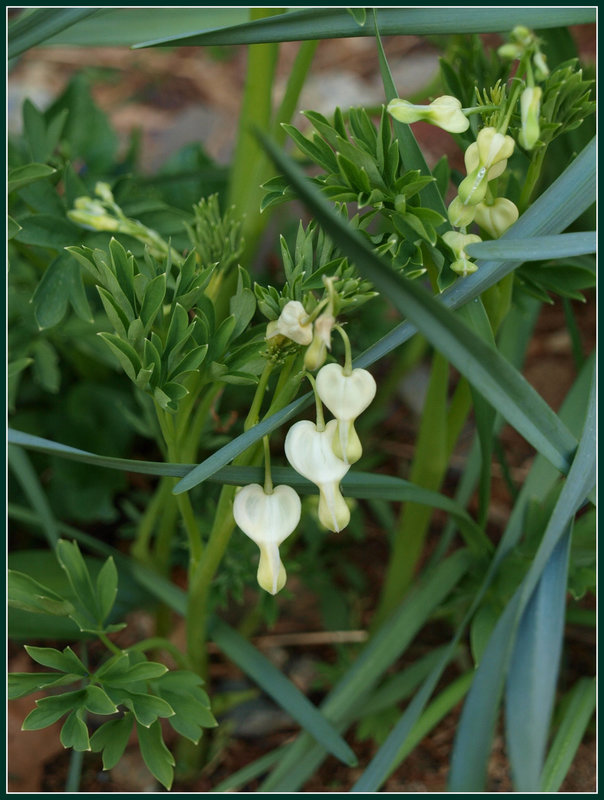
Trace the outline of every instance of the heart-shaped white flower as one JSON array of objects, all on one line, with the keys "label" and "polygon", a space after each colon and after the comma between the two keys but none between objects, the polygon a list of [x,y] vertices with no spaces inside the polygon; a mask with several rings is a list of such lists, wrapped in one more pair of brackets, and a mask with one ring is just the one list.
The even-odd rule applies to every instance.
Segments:
[{"label": "heart-shaped white flower", "polygon": [[322,431],[317,430],[316,425],[310,421],[304,420],[293,425],[286,436],[284,448],[287,459],[293,468],[300,474],[317,485],[320,493],[319,506],[319,517],[323,525],[333,531],[338,532],[347,526],[350,519],[350,512],[340,492],[339,483],[349,470],[349,465],[336,456],[333,449],[333,440],[337,424],[336,420],[331,420]]},{"label": "heart-shaped white flower", "polygon": [[321,368],[316,377],[317,392],[321,400],[333,414],[338,423],[334,441],[334,453],[346,463],[353,463],[359,459],[363,452],[353,424],[354,420],[370,405],[376,395],[376,383],[372,375],[365,369],[353,369],[350,375],[346,375],[342,366],[333,362]]},{"label": "heart-shaped white flower", "polygon": [[279,554],[279,546],[295,529],[299,522],[301,514],[301,502],[299,496],[291,487],[284,485],[276,486],[270,495],[258,484],[251,484],[240,489],[235,496],[233,507],[233,514],[236,522],[243,532],[257,544],[260,550],[260,558],[257,575],[259,585],[273,595],[282,589],[286,581],[286,573]]}]

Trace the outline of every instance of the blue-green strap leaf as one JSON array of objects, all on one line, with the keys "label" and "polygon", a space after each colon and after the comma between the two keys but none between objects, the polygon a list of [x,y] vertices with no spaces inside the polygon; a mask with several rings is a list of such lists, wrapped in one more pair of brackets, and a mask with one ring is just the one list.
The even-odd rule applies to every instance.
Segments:
[{"label": "blue-green strap leaf", "polygon": [[575,514],[593,488],[595,481],[595,449],[596,445],[595,426],[596,409],[595,398],[595,381],[593,377],[588,409],[580,443],[570,471],[561,491],[536,554],[524,579],[502,614],[488,643],[471,689],[463,709],[455,740],[449,777],[450,791],[482,791],[497,713],[504,681],[511,657],[519,621],[559,541],[567,532]]},{"label": "blue-green strap leaf", "polygon": [[558,542],[548,562],[537,587],[524,612],[519,625],[507,679],[506,696],[506,743],[515,790],[523,792],[538,792],[553,708],[564,632],[566,591],[570,550],[571,534],[570,528],[568,533]]},{"label": "blue-green strap leaf", "polygon": [[597,248],[596,231],[590,232],[566,233],[550,236],[536,236],[531,238],[512,240],[508,239],[479,242],[466,246],[466,252],[473,258],[477,258],[506,261],[513,259],[524,261],[540,261],[550,259],[556,259],[595,253]]},{"label": "blue-green strap leaf", "polygon": [[8,56],[9,60],[16,57],[30,48],[40,44],[56,34],[86,18],[97,13],[103,9],[93,8],[38,8],[31,13],[17,19],[9,29],[8,44]]},{"label": "blue-green strap leaf", "polygon": [[[595,22],[595,8],[550,8],[545,16],[540,8],[514,8],[512,16],[509,9],[499,7],[481,8],[479,12],[473,7],[459,8],[437,7],[433,8],[380,8],[378,17],[379,29],[382,35],[423,35],[497,32],[507,32],[516,25],[524,25],[529,28],[547,28]],[[167,45],[175,46],[228,45],[364,36],[375,36],[375,28],[372,17],[368,16],[365,25],[360,27],[345,8],[312,8],[288,13],[266,20],[261,20],[214,30],[202,30],[186,35],[167,36],[135,45],[136,48]]]},{"label": "blue-green strap leaf", "polygon": [[213,618],[210,625],[210,635],[223,651],[238,664],[245,663],[245,670],[265,691],[269,691],[281,706],[289,711],[305,730],[337,758],[350,766],[354,766],[358,763],[355,754],[333,726],[293,685],[280,671],[273,667],[269,668],[267,660],[248,642],[217,618]]}]

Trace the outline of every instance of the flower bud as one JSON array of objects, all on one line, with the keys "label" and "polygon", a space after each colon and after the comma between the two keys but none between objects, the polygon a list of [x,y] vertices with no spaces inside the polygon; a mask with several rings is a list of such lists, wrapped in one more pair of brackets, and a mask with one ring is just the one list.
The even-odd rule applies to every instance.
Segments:
[{"label": "flower bud", "polygon": [[95,192],[100,198],[106,202],[114,202],[113,194],[110,187],[108,183],[102,182],[97,182],[95,186]]},{"label": "flower bud", "polygon": [[315,331],[312,342],[305,352],[304,361],[304,368],[310,372],[320,368],[324,364],[327,353],[327,348],[322,340]]},{"label": "flower bud", "polygon": [[515,223],[518,218],[519,214],[517,207],[513,202],[506,198],[501,197],[496,199],[492,204],[481,203],[475,206],[475,220],[480,227],[487,232],[494,238],[498,238],[510,227]]},{"label": "flower bud", "polygon": [[298,301],[290,301],[284,307],[275,325],[268,323],[266,337],[268,339],[280,334],[288,338],[301,345],[309,345],[313,339],[312,327],[312,323],[308,321],[308,316],[302,304]]},{"label": "flower bud", "polygon": [[[473,172],[480,167],[478,146],[477,142],[473,142],[466,150],[464,154],[464,160],[467,173]],[[490,167],[487,172],[487,182],[493,180],[501,175],[505,170],[507,166],[507,159],[499,161]]]},{"label": "flower bud", "polygon": [[521,45],[510,42],[501,46],[497,49],[497,53],[502,59],[518,60],[524,55],[524,49]]},{"label": "flower bud", "polygon": [[319,517],[323,525],[333,531],[338,532],[347,526],[350,519],[350,512],[341,494],[339,483],[349,470],[349,466],[336,456],[333,449],[333,441],[337,424],[336,420],[330,420],[322,431],[318,430],[316,425],[310,421],[304,420],[293,425],[288,431],[284,446],[286,456],[293,469],[319,487]]},{"label": "flower bud", "polygon": [[494,164],[507,159],[512,155],[514,148],[514,140],[511,136],[498,133],[494,127],[485,127],[479,131],[477,138],[478,156],[480,165],[489,170]]},{"label": "flower bud", "polygon": [[540,87],[527,87],[523,92],[520,99],[521,115],[521,128],[519,136],[519,143],[527,150],[532,150],[539,138],[540,133],[539,116],[542,91]]},{"label": "flower bud", "polygon": [[475,211],[476,206],[470,205],[465,205],[459,196],[456,196],[449,206],[448,209],[448,215],[450,223],[455,227],[466,227],[472,223],[474,219]]},{"label": "flower bud", "polygon": [[101,231],[117,231],[120,226],[119,221],[108,214],[104,206],[99,202],[88,197],[77,197],[74,203],[75,208],[67,212],[68,218],[75,223],[92,230]]},{"label": "flower bud", "polygon": [[482,241],[480,237],[474,234],[464,234],[452,231],[447,231],[442,237],[443,241],[454,251],[455,259],[451,265],[451,269],[462,277],[477,271],[477,265],[471,261],[465,252],[464,248],[469,244]]},{"label": "flower bud", "polygon": [[518,25],[514,27],[511,33],[511,38],[526,47],[532,44],[534,37],[530,29],[523,25]]},{"label": "flower bud", "polygon": [[484,166],[479,166],[474,171],[470,172],[464,180],[459,184],[458,191],[458,195],[463,205],[475,205],[483,201],[486,195],[488,180],[486,179],[487,171]]},{"label": "flower bud", "polygon": [[421,120],[435,125],[451,133],[460,133],[466,131],[469,126],[469,121],[461,109],[461,103],[457,98],[445,95],[437,98],[428,105],[416,105],[398,98],[392,100],[388,105],[387,110],[395,120],[409,124]]},{"label": "flower bud", "polygon": [[535,70],[535,78],[539,81],[544,81],[549,75],[550,71],[547,65],[545,56],[541,51],[535,53],[533,57],[533,62]]},{"label": "flower bud", "polygon": [[321,368],[316,378],[317,394],[338,421],[334,449],[335,454],[347,464],[353,463],[359,459],[362,453],[361,445],[353,425],[354,420],[369,406],[376,394],[376,383],[371,373],[363,369],[353,369],[350,375],[346,375],[343,368],[339,364],[331,363]]},{"label": "flower bud", "polygon": [[260,550],[260,559],[257,574],[258,583],[266,591],[273,595],[282,589],[286,581],[286,573],[279,555],[279,546],[295,529],[299,522],[301,514],[301,502],[299,496],[291,487],[284,485],[276,486],[269,495],[260,484],[252,484],[238,490],[233,503],[233,513],[235,521],[242,531],[257,544]]}]

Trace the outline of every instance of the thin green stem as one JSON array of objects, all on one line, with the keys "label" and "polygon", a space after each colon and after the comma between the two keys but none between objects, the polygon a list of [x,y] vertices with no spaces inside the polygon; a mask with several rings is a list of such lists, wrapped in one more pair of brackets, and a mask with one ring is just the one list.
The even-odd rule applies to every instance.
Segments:
[{"label": "thin green stem", "polygon": [[248,430],[258,423],[262,402],[263,402],[269,378],[273,368],[273,362],[267,361],[259,380],[253,400],[247,417],[244,424],[244,431]]},{"label": "thin green stem", "polygon": [[311,384],[314,393],[316,409],[316,427],[319,432],[325,430],[325,423],[322,403],[317,391],[316,383],[314,378],[309,372],[305,373],[307,378]]},{"label": "thin green stem", "polygon": [[170,654],[180,669],[190,669],[190,665],[187,658],[174,643],[164,637],[156,636],[143,640],[128,648],[128,651],[140,652],[144,652],[152,650],[161,650]]},{"label": "thin green stem", "polygon": [[270,449],[269,436],[263,436],[263,443],[265,471],[264,490],[265,494],[269,495],[273,493],[273,485],[271,472]]},{"label": "thin green stem", "polygon": [[531,202],[531,198],[540,177],[542,169],[544,157],[547,150],[547,146],[543,146],[535,151],[528,168],[519,200],[518,205],[519,214],[523,214],[527,210]]},{"label": "thin green stem", "polygon": [[[187,535],[191,561],[191,568],[195,569],[201,557],[203,546],[202,540],[188,494],[183,493],[176,496],[176,503],[184,524]],[[156,405],[158,421],[167,446],[169,462],[180,463],[180,455],[176,438],[174,420],[171,416]],[[177,479],[173,479],[173,484],[177,483]],[[170,533],[170,540],[173,534],[173,529]]]},{"label": "thin green stem", "polygon": [[105,646],[108,649],[113,653],[117,655],[122,655],[123,651],[108,638],[106,634],[99,632],[97,635],[99,639]]},{"label": "thin green stem", "polygon": [[350,376],[352,373],[352,358],[350,341],[344,329],[339,325],[335,325],[334,329],[338,331],[343,340],[345,349],[345,361],[343,369],[343,374],[346,376]]},{"label": "thin green stem", "polygon": [[[79,793],[83,762],[83,750],[72,750],[69,759],[69,766],[64,791],[67,793]],[[86,722],[87,713],[84,711],[82,715],[82,721]]]},{"label": "thin green stem", "polygon": [[[231,166],[228,196],[228,204],[236,207],[244,220],[243,233],[248,254],[253,250],[258,232],[261,192],[260,187],[269,162],[254,134],[254,127],[266,132],[270,130],[272,111],[272,92],[279,47],[275,42],[249,45],[244,95],[241,106],[238,135],[233,162]],[[275,9],[251,8],[250,13],[251,20],[260,19],[280,12]]]},{"label": "thin green stem", "polygon": [[145,563],[149,563],[151,559],[149,545],[151,536],[159,515],[171,496],[172,482],[169,478],[162,478],[159,483],[137,527],[135,539],[130,551],[133,556],[138,560]]},{"label": "thin green stem", "polygon": [[216,382],[208,387],[196,410],[188,431],[187,440],[182,447],[183,460],[187,463],[196,461],[197,453],[201,438],[202,432],[213,404],[217,397],[224,388],[224,383]]}]

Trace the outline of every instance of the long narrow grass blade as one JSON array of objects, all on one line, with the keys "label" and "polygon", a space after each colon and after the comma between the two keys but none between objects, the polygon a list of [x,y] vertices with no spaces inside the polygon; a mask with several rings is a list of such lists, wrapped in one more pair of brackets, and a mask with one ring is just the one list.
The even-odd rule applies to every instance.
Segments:
[{"label": "long narrow grass blade", "polygon": [[35,471],[32,466],[26,453],[19,448],[10,446],[8,450],[9,456],[8,464],[19,482],[24,493],[33,508],[39,515],[44,533],[51,548],[55,546],[59,538],[58,525]]},{"label": "long narrow grass blade", "polygon": [[575,459],[552,513],[539,548],[525,577],[501,616],[487,645],[463,710],[458,728],[452,757],[449,784],[450,791],[482,791],[495,723],[504,682],[511,657],[519,621],[560,539],[568,532],[575,514],[595,483],[595,387],[593,379],[589,403],[583,431]]},{"label": "long narrow grass blade", "polygon": [[[532,497],[544,497],[558,475],[543,457],[537,456],[512,513],[507,527],[482,583],[475,595],[473,601],[439,663],[416,694],[399,721],[355,786],[353,791],[375,791],[380,785],[399,749],[405,742],[442,675],[472,618],[506,555],[517,543],[522,535],[524,515],[528,499]],[[585,368],[571,390],[562,407],[561,413],[564,419],[572,420],[575,426],[578,418],[584,417],[585,397],[590,395],[588,379],[593,380],[594,362],[593,358],[589,369]],[[468,736],[471,748],[471,732]],[[471,729],[471,721],[467,724]]]},{"label": "long narrow grass blade", "polygon": [[562,258],[595,253],[597,248],[596,232],[580,232],[578,233],[565,233],[552,236],[537,236],[529,239],[515,240],[497,240],[473,243],[467,246],[466,252],[473,258],[507,261],[511,259],[518,259],[524,261],[537,261]]},{"label": "long narrow grass blade", "polygon": [[557,792],[573,761],[578,748],[596,706],[596,679],[581,678],[571,691],[571,697],[547,757],[542,774],[540,792]]},{"label": "long narrow grass blade", "polygon": [[202,26],[207,30],[222,28],[249,22],[249,8],[243,7],[169,6],[167,7],[111,7],[103,9],[103,14],[96,18],[85,19],[49,39],[45,44],[92,47],[107,46],[130,46],[143,40],[171,36],[183,35]]},{"label": "long narrow grass blade", "polygon": [[[419,170],[422,175],[431,176],[431,172],[412,131],[410,125],[393,120],[393,127],[398,143],[402,163],[406,169]],[[381,75],[387,102],[399,97],[383,47],[380,35],[376,27],[376,41]],[[420,194],[424,202],[447,219],[447,211],[442,198],[434,182],[424,188]],[[374,18],[377,12],[374,8]]]},{"label": "long narrow grass blade", "polygon": [[395,307],[415,325],[435,348],[439,350],[502,415],[511,425],[562,472],[568,471],[571,456],[576,448],[576,440],[534,389],[506,360],[477,337],[456,317],[415,282],[407,280],[395,272],[373,252],[369,244],[337,215],[319,191],[307,180],[293,161],[280,151],[266,137],[261,136],[268,151],[278,168],[284,173],[299,196],[328,234],[357,267]]},{"label": "long narrow grass blade", "polygon": [[545,755],[551,717],[553,711],[564,630],[566,592],[571,536],[570,530],[557,544],[540,579],[539,583],[524,612],[519,625],[507,679],[506,696],[506,739],[515,791],[523,792],[539,792],[540,778]]},{"label": "long narrow grass blade", "polygon": [[[596,147],[594,138],[556,181],[538,198],[518,221],[499,241],[556,233],[563,230],[593,204],[595,196],[595,163]],[[287,422],[313,401],[312,393],[307,393],[226,445],[192,470],[175,488],[175,493],[187,491],[207,479],[216,471],[227,464],[261,438]],[[523,263],[517,259],[504,262],[494,261],[481,262],[477,272],[458,282],[438,299],[445,305],[454,309],[459,307],[492,286]],[[385,356],[412,337],[418,331],[412,323],[404,321],[356,359],[353,366],[366,368]]]},{"label": "long narrow grass blade", "polygon": [[[321,705],[321,712],[339,729],[343,729],[355,719],[359,709],[383,674],[405,650],[435,608],[445,599],[474,562],[466,551],[460,550],[455,553],[422,578],[419,583],[365,647],[355,662]],[[325,749],[315,746],[309,736],[302,734],[296,741],[275,770],[261,786],[261,791],[297,791],[325,757]]]},{"label": "long narrow grass blade", "polygon": [[210,623],[210,635],[216,643],[231,660],[239,665],[245,664],[245,671],[257,684],[271,695],[281,707],[287,710],[306,732],[337,758],[350,766],[355,766],[357,762],[355,754],[324,715],[267,659],[243,637],[215,616]]},{"label": "long narrow grass blade", "polygon": [[[477,554],[490,552],[492,545],[481,529],[471,518],[464,509],[448,497],[396,477],[371,473],[356,472],[347,474],[341,484],[347,496],[365,499],[382,499],[397,502],[412,502],[446,511],[455,519],[468,546]],[[187,475],[192,469],[193,465],[125,459],[98,455],[9,428],[8,433],[9,443],[39,452],[43,452],[100,467],[161,476],[176,477]],[[258,467],[243,467],[224,467],[208,478],[214,482],[236,486],[263,482],[265,469]],[[273,467],[272,473],[274,482],[287,484],[302,494],[316,493],[316,486],[291,468]]]},{"label": "long narrow grass blade", "polygon": [[[550,8],[545,15],[540,8],[514,7],[512,16],[509,9],[500,7],[482,7],[479,13],[472,7],[431,7],[421,8],[380,8],[378,15],[379,30],[384,35],[425,35],[471,33],[506,32],[516,25],[524,25],[530,28],[550,28],[569,25],[595,22],[595,8]],[[345,8],[312,8],[288,13],[278,18],[216,30],[200,30],[185,36],[170,36],[140,43],[136,47],[159,46],[169,44],[173,46],[228,45],[345,37],[372,36],[376,33],[372,18],[368,15],[365,25],[359,26]]]},{"label": "long narrow grass blade", "polygon": [[41,44],[56,34],[70,27],[86,18],[97,14],[104,9],[92,8],[39,8],[22,18],[18,18],[8,30],[8,56],[9,60],[21,54],[30,48]]}]

